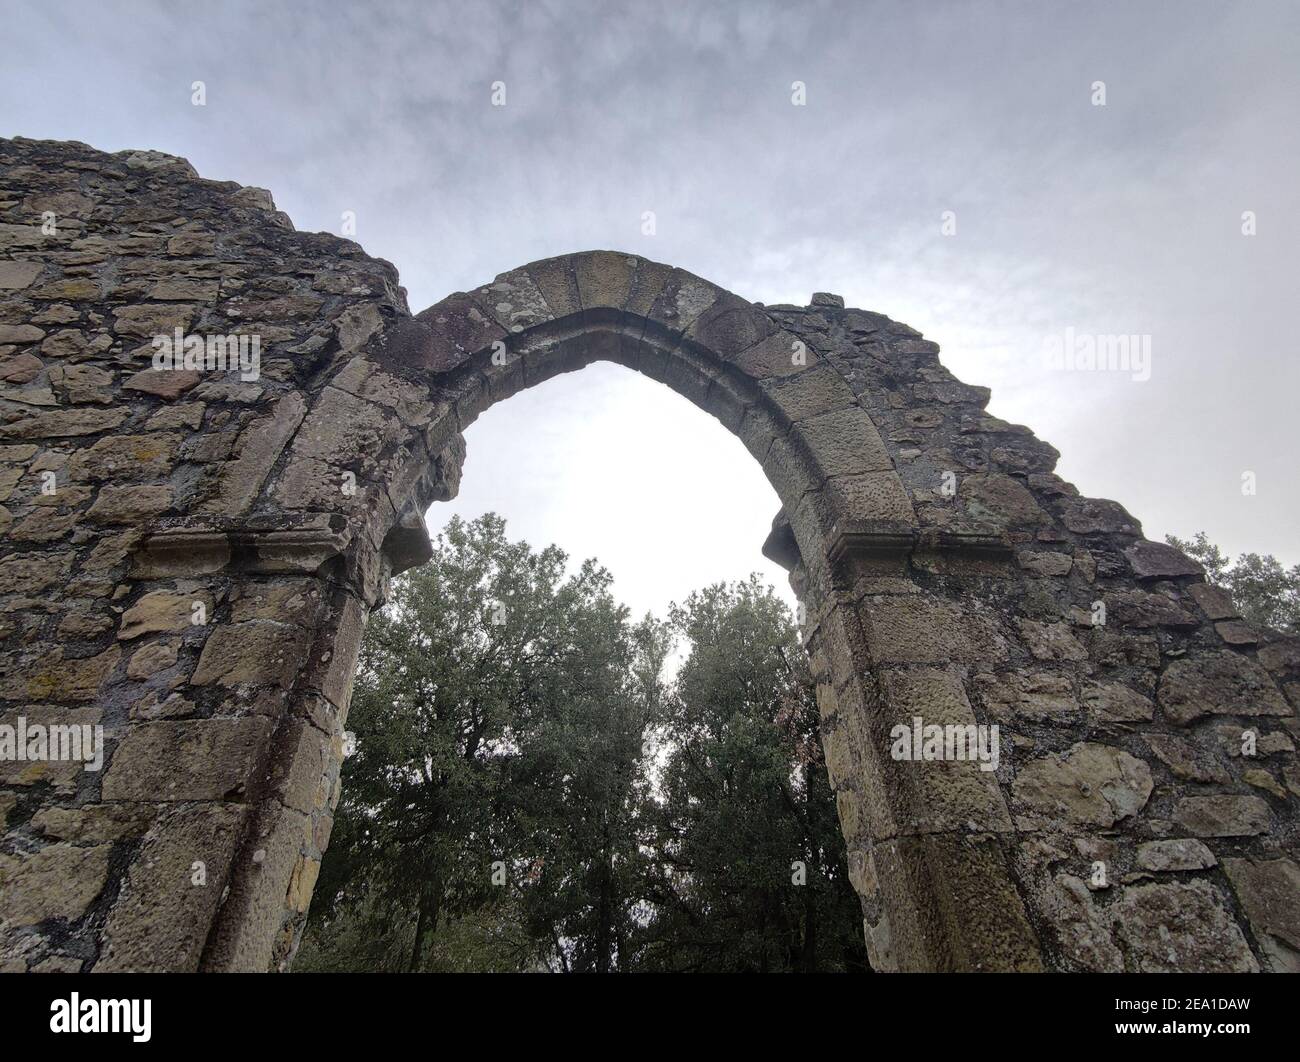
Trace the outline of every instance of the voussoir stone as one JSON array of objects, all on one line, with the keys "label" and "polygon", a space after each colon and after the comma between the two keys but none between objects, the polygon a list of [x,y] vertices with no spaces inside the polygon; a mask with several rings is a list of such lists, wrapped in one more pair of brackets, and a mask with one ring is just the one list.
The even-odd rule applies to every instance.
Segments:
[{"label": "voussoir stone", "polygon": [[[782,330],[765,337],[755,344],[734,356],[733,363],[745,374],[756,379],[778,379],[806,374],[815,366],[826,371],[825,383],[828,393],[821,412],[839,405],[842,392],[836,385],[836,381],[846,389],[850,400],[856,397],[833,368],[820,362],[816,354],[807,343],[790,332]],[[832,393],[836,399],[833,405],[829,401]]]},{"label": "voussoir stone", "polygon": [[868,414],[860,407],[852,406],[815,416],[801,422],[796,431],[823,477],[893,470],[893,465],[878,431]]}]

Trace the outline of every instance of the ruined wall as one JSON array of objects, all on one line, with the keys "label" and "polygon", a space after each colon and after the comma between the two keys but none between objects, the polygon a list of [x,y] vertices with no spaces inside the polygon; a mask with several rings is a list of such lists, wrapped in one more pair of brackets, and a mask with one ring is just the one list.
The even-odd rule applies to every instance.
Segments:
[{"label": "ruined wall", "polygon": [[[1058,453],[1026,429],[986,414],[989,391],[956,381],[938,362],[938,347],[907,327],[826,296],[807,307],[767,307],[772,316],[824,354],[876,426],[913,504],[919,528],[915,544],[896,548],[881,536],[860,535],[858,555],[837,574],[835,589],[810,598],[821,620],[810,641],[826,696],[824,734],[856,877],[875,954],[893,950],[879,863],[897,861],[900,841],[872,839],[868,811],[880,790],[915,791],[933,837],[966,825],[962,846],[933,851],[932,903],[953,905],[953,919],[977,919],[995,897],[946,893],[951,865],[973,858],[983,829],[1005,855],[1049,969],[1116,971],[1300,969],[1300,872],[1295,863],[1300,770],[1294,752],[1300,687],[1300,640],[1253,629],[1241,620],[1227,593],[1205,584],[1201,567],[1167,545],[1144,540],[1138,522],[1115,502],[1087,498],[1053,473]],[[997,792],[956,794],[951,766],[896,763],[882,756],[891,726],[916,714],[929,721],[998,723],[1003,741]],[[862,654],[849,662],[818,651],[822,632],[837,625]],[[861,692],[848,689],[850,671],[867,658],[872,679]],[[980,966],[979,954],[956,962]]]},{"label": "ruined wall", "polygon": [[[302,504],[301,461],[279,485],[284,504],[266,500],[272,473],[290,463],[287,447],[310,451],[301,430],[314,396],[362,340],[407,310],[394,270],[343,239],[296,232],[263,190],[198,180],[185,161],[144,151],[109,156],[76,144],[0,141],[0,504],[4,722],[102,724],[108,749],[104,770],[86,772],[79,763],[0,761],[0,959],[6,969],[196,969],[206,949],[217,966],[245,968],[249,934],[258,936],[256,966],[267,967],[266,940],[281,930],[283,904],[305,912],[336,799],[342,720],[362,615],[378,591],[383,571],[345,571],[339,553],[364,522]],[[259,372],[155,371],[151,339],[178,329],[197,335],[253,334],[260,338]],[[355,470],[360,473],[375,440],[354,423]],[[270,908],[256,895],[258,879],[272,875],[283,895]],[[223,937],[212,924],[218,908],[238,913]]]},{"label": "ruined wall", "polygon": [[[686,273],[635,256],[597,251],[531,264],[411,317],[393,269],[343,239],[295,232],[264,191],[199,180],[184,161],[144,151],[107,155],[78,144],[0,140],[0,725],[78,723],[104,727],[104,769],[48,759],[0,760],[0,969],[277,969],[290,960],[329,835],[350,686],[364,617],[384,596],[388,576],[428,557],[423,508],[457,489],[465,428],[486,407],[557,373],[608,358],[661,380],[720,419],[753,452],[783,502],[766,549],[793,569],[824,717],[824,739],[874,965],[880,969],[1295,969],[1300,960],[1295,737],[1300,643],[1249,629],[1185,556],[1142,538],[1138,524],[1116,503],[1086,499],[1052,473],[1056,452],[1023,429],[986,415],[987,391],[955,381],[913,329],[820,295],[807,307],[758,307]],[[1002,756],[996,773],[971,764],[892,759],[890,729],[914,718],[1000,725]],[[155,336],[258,336],[258,372],[151,368]]]}]

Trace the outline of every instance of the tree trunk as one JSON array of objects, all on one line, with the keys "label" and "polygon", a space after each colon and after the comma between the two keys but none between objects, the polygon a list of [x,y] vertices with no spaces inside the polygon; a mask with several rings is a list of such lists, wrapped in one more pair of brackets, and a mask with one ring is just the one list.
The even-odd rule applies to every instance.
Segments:
[{"label": "tree trunk", "polygon": [[427,914],[426,908],[422,897],[420,903],[414,941],[408,964],[407,972],[418,972],[423,939],[426,930]]},{"label": "tree trunk", "polygon": [[600,891],[598,908],[596,969],[598,973],[610,973],[612,957],[612,875],[608,813],[606,809],[603,816],[603,849],[601,855]]},{"label": "tree trunk", "polygon": [[809,879],[805,884],[805,925],[801,965],[804,973],[817,973],[816,934],[817,918],[816,895],[811,874]]},{"label": "tree trunk", "polygon": [[433,892],[421,892],[416,930],[407,972],[419,972],[422,958],[424,936],[436,932],[439,920],[441,903],[441,882]]}]

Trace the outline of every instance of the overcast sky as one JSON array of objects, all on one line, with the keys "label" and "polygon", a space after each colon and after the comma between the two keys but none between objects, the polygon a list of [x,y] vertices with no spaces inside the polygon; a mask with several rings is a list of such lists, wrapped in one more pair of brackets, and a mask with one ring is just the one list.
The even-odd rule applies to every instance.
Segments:
[{"label": "overcast sky", "polygon": [[[269,188],[300,229],[339,231],[343,211],[356,212],[358,242],[398,266],[414,311],[530,260],[590,248],[620,248],[691,270],[750,300],[803,303],[820,290],[911,324],[941,345],[943,362],[962,379],[993,388],[992,413],[1028,425],[1063,453],[1058,471],[1087,494],[1121,500],[1153,538],[1204,530],[1231,553],[1253,550],[1300,562],[1297,318],[1300,272],[1300,3],[1244,3],[661,3],[377,4],[73,3],[0,1],[7,46],[0,72],[0,134],[81,140],[101,149],[152,148],[187,157],[203,176]],[[779,502],[740,442],[682,398],[627,370],[604,364],[554,380],[492,409],[471,428],[462,497],[429,513],[433,529],[451,513],[502,512],[515,535],[602,558],[634,610],[655,609],[705,583],[758,570],[783,589],[783,574],[757,552]],[[1077,335],[1150,335],[1151,377],[1049,368],[1044,344],[1069,328]],[[193,81],[206,83],[206,106],[191,105]],[[1255,472],[1257,493],[1242,495],[1242,473]],[[505,83],[505,106],[492,105],[493,82]],[[807,86],[804,106],[792,103],[793,82]],[[642,234],[644,212],[655,213],[655,234]],[[1254,214],[1256,235],[1243,235],[1244,211]]]}]

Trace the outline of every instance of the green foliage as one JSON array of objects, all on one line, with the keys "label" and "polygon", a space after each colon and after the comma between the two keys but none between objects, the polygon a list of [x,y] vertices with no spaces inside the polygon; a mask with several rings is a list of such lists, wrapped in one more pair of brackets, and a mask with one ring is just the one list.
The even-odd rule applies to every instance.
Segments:
[{"label": "green foliage", "polygon": [[844,846],[822,756],[816,707],[796,633],[784,604],[754,577],[744,584],[710,586],[672,609],[670,621],[689,649],[663,719],[666,754],[660,785],[662,798],[653,808],[655,861],[646,884],[653,911],[638,940],[640,968],[713,971],[761,971],[865,968],[860,906],[846,876]]},{"label": "green foliage", "polygon": [[1181,540],[1172,535],[1166,536],[1166,541],[1202,564],[1206,570],[1207,580],[1228,590],[1244,618],[1255,625],[1293,634],[1300,634],[1300,564],[1287,569],[1273,555],[1241,554],[1235,563],[1231,563],[1203,532],[1198,532],[1192,541]]},{"label": "green foliage", "polygon": [[[695,593],[663,623],[649,616],[635,625],[610,594],[610,575],[590,560],[566,577],[567,557],[553,546],[539,552],[506,538],[503,520],[490,514],[468,524],[453,518],[438,539],[431,563],[395,581],[392,600],[366,631],[349,721],[357,751],[345,761],[342,797],[296,968],[410,970],[773,970],[862,968],[864,961],[858,903],[846,878],[844,848],[821,756],[817,714],[794,629],[783,603],[755,581]],[[688,652],[674,683],[663,677],[678,637]],[[793,863],[805,866],[806,884],[792,884]]]},{"label": "green foliage", "polygon": [[[341,909],[383,914],[374,928],[383,938],[409,932],[411,951],[400,965],[388,948],[383,969],[426,969],[425,944],[447,918],[461,918],[507,900],[508,889],[493,883],[492,864],[504,864],[511,882],[536,863],[547,881],[570,872],[562,845],[572,840],[536,814],[541,797],[554,804],[566,799],[562,747],[572,740],[569,760],[589,756],[582,779],[585,814],[591,802],[615,796],[590,769],[606,761],[593,742],[628,741],[624,728],[592,716],[627,712],[617,693],[633,651],[625,612],[609,595],[610,575],[589,562],[567,579],[565,554],[553,547],[537,552],[506,540],[502,519],[491,514],[469,524],[453,519],[439,538],[431,563],[394,583],[392,601],[367,629],[349,719],[357,749],[345,762],[343,788],[330,851],[317,886],[312,928],[317,931]],[[523,917],[532,919],[533,890],[523,898]]]}]

